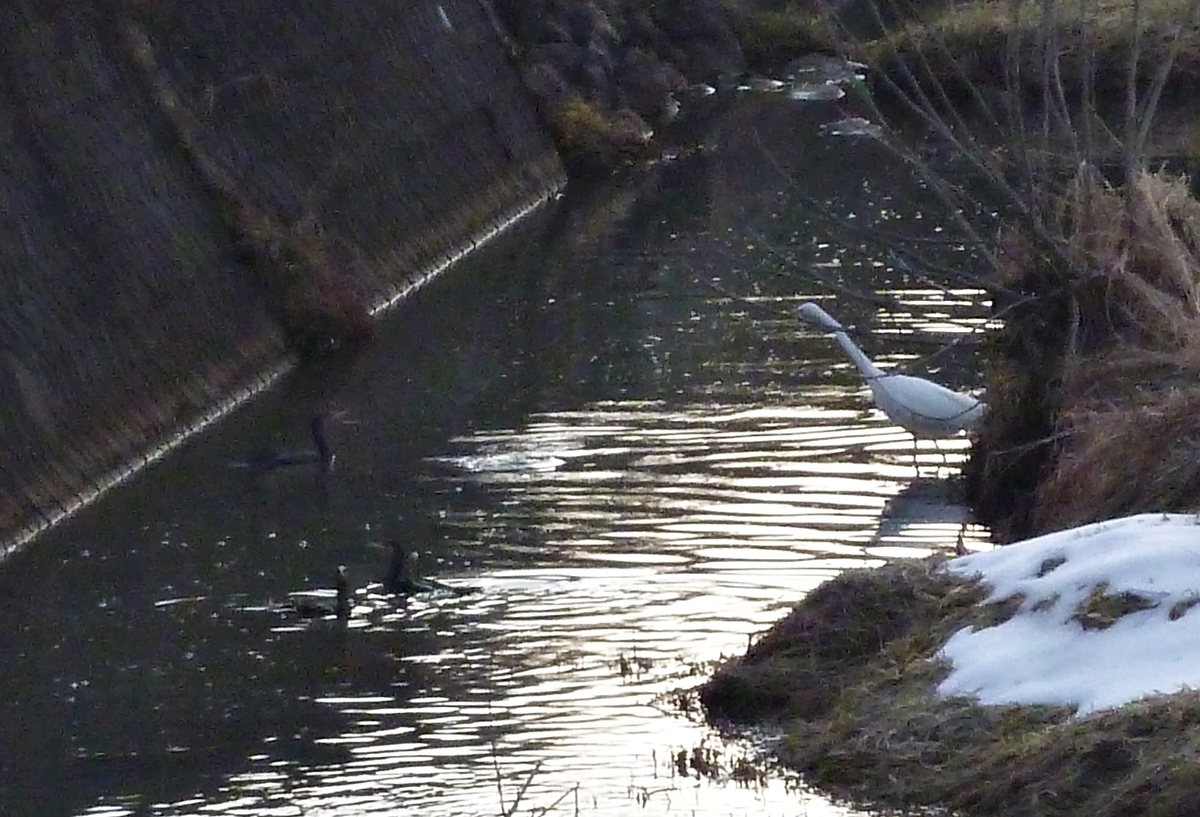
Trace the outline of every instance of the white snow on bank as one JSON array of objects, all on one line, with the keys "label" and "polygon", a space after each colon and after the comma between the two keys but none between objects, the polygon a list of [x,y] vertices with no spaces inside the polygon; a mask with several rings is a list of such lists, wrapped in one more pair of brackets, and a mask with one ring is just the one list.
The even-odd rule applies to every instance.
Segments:
[{"label": "white snow on bank", "polygon": [[[938,689],[942,694],[973,696],[983,704],[1038,703],[1078,705],[1078,715],[1112,707],[1153,694],[1200,687],[1200,604],[1173,621],[1168,617],[1173,604],[1200,599],[1200,516],[1173,514],[1145,514],[1064,531],[948,561],[947,569],[962,576],[981,575],[993,601],[1024,593],[1018,614],[1003,624],[978,631],[960,630],[947,641],[941,653],[954,667]],[[1158,603],[1154,608],[1123,615],[1109,628],[1086,630],[1071,616],[1099,583],[1108,582],[1107,593],[1133,592]],[[1050,560],[1066,560],[1047,572]]]}]

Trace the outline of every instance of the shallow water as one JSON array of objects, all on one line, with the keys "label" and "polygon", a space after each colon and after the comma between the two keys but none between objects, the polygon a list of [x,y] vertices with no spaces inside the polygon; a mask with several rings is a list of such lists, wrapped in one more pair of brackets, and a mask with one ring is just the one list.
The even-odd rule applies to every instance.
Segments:
[{"label": "shallow water", "polygon": [[[851,814],[776,772],[759,779],[758,743],[723,739],[688,708],[687,695],[721,656],[738,653],[810,589],[842,569],[982,543],[984,534],[955,502],[965,440],[922,445],[917,479],[910,437],[869,407],[868,392],[833,342],[798,325],[788,312],[801,300],[830,292],[818,280],[898,298],[903,308],[886,310],[842,296],[826,305],[838,318],[864,328],[863,345],[881,364],[908,363],[983,325],[976,292],[944,290],[891,269],[856,224],[941,239],[927,197],[873,142],[822,136],[819,125],[840,115],[829,103],[795,103],[777,96],[751,97],[702,123],[707,149],[646,169],[619,185],[568,198],[418,295],[390,320],[380,344],[358,359],[302,372],[0,566],[0,651],[8,658],[0,699],[0,814],[202,815],[498,814],[510,811],[555,814]],[[226,465],[267,440],[303,443],[308,416],[329,404],[346,410],[351,422],[332,429],[339,459],[328,478],[302,470],[253,478]],[[387,554],[372,546],[397,536],[415,552],[419,572],[474,592],[433,594],[400,603],[377,593]],[[289,591],[331,585],[339,563],[349,567],[357,605],[350,623],[299,619],[280,606]],[[975,387],[966,344],[940,359],[936,376],[953,386]],[[937,251],[949,263],[968,263],[950,240]]]}]

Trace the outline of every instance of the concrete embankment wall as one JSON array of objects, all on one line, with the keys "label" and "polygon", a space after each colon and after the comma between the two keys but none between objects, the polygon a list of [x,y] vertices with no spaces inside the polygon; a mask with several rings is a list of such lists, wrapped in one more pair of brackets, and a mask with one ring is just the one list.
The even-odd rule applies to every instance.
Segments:
[{"label": "concrete embankment wall", "polygon": [[0,553],[52,522],[179,435],[280,372],[297,355],[356,340],[372,314],[564,183],[560,160],[540,127],[489,7],[483,0],[360,0],[354,3],[292,4],[261,0],[173,2],[15,0],[0,5],[0,311]]}]

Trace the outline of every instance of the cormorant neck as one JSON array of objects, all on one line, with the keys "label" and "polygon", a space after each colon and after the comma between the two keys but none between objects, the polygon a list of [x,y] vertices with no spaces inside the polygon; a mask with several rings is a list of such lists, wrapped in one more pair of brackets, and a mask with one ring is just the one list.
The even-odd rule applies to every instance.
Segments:
[{"label": "cormorant neck", "polygon": [[408,553],[397,543],[392,544],[392,556],[384,583],[386,589],[391,592],[399,592],[408,580]]},{"label": "cormorant neck", "polygon": [[310,427],[313,445],[315,450],[317,459],[323,471],[329,471],[332,465],[333,457],[325,434],[326,420],[325,415],[319,415],[313,418]]}]

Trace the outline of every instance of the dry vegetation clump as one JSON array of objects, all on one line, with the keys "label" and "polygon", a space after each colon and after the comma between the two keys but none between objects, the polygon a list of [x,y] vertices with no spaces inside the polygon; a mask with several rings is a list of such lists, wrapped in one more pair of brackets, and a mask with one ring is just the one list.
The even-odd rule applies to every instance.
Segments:
[{"label": "dry vegetation clump", "polygon": [[[1005,620],[1018,606],[1014,603],[979,605],[985,593],[978,584],[957,579],[926,562],[846,573],[811,594],[797,609],[739,658],[726,663],[700,692],[710,717],[719,721],[778,723],[785,731],[779,758],[816,786],[855,801],[897,808],[934,808],[951,813],[1013,817],[1060,815],[1181,817],[1200,813],[1200,692],[1161,696],[1075,721],[1065,707],[981,706],[967,699],[938,697],[934,689],[948,669],[935,655],[943,642],[960,627],[990,627]],[[769,687],[772,694],[748,697]]]},{"label": "dry vegetation clump", "polygon": [[756,0],[720,0],[720,5],[727,15],[749,64],[762,71],[771,71],[779,68],[787,59],[803,53],[835,50],[836,39],[827,14],[818,2],[761,3]]},{"label": "dry vegetation clump", "polygon": [[1144,610],[1152,609],[1157,606],[1157,602],[1131,591],[1116,593],[1111,592],[1108,582],[1100,582],[1089,594],[1070,617],[1078,622],[1084,630],[1102,630],[1112,626],[1117,620],[1126,615]]},{"label": "dry vegetation clump", "polygon": [[600,107],[578,95],[572,94],[558,106],[546,111],[547,120],[556,135],[556,141],[568,161],[577,164],[595,164],[600,167],[610,167],[628,160],[646,156],[653,132],[628,109],[614,112],[605,112]]},{"label": "dry vegetation clump", "polygon": [[923,81],[931,78],[952,88],[1012,89],[1037,98],[1043,93],[1044,55],[1040,47],[1051,36],[1055,42],[1055,82],[1077,99],[1088,81],[1100,98],[1123,99],[1131,44],[1135,32],[1139,32],[1137,82],[1144,86],[1152,81],[1158,66],[1173,53],[1170,89],[1180,95],[1195,90],[1200,83],[1200,32],[1193,26],[1178,25],[1196,11],[1191,0],[1146,0],[1136,6],[1131,0],[1097,0],[1091,3],[1039,2],[1032,0],[975,0],[971,2],[927,4],[908,22],[892,27],[886,36],[862,45],[858,55],[898,79],[908,80],[900,65],[908,66]]},{"label": "dry vegetation clump", "polygon": [[[822,715],[834,704],[846,673],[866,665],[885,644],[909,634],[916,622],[923,621],[945,606],[949,578],[926,574],[923,579],[938,592],[913,581],[904,570],[871,570],[848,571],[822,584],[806,597],[805,601],[750,648],[741,660],[724,665],[701,689],[701,701],[711,711],[733,720],[760,719],[764,714],[808,717]],[[972,603],[980,599],[979,593],[962,595],[962,603]]]},{"label": "dry vegetation clump", "polygon": [[1057,212],[1056,232],[1067,238],[1065,266],[1036,253],[1025,236],[1006,235],[1002,266],[1003,285],[1025,297],[1001,308],[1007,325],[991,340],[994,364],[989,383],[989,405],[995,410],[985,421],[967,476],[980,513],[1002,542],[1141,511],[1190,511],[1200,507],[1200,427],[1193,421],[1200,411],[1200,203],[1191,197],[1183,179],[1142,172],[1119,194],[1093,174],[1080,174]]},{"label": "dry vegetation clump", "polygon": [[303,220],[293,225],[285,225],[262,214],[243,197],[226,191],[220,198],[222,214],[267,300],[286,331],[291,344],[302,357],[310,358],[356,346],[374,337],[375,328],[366,305],[366,295],[358,291],[354,277],[349,272],[354,263],[312,220]]}]

